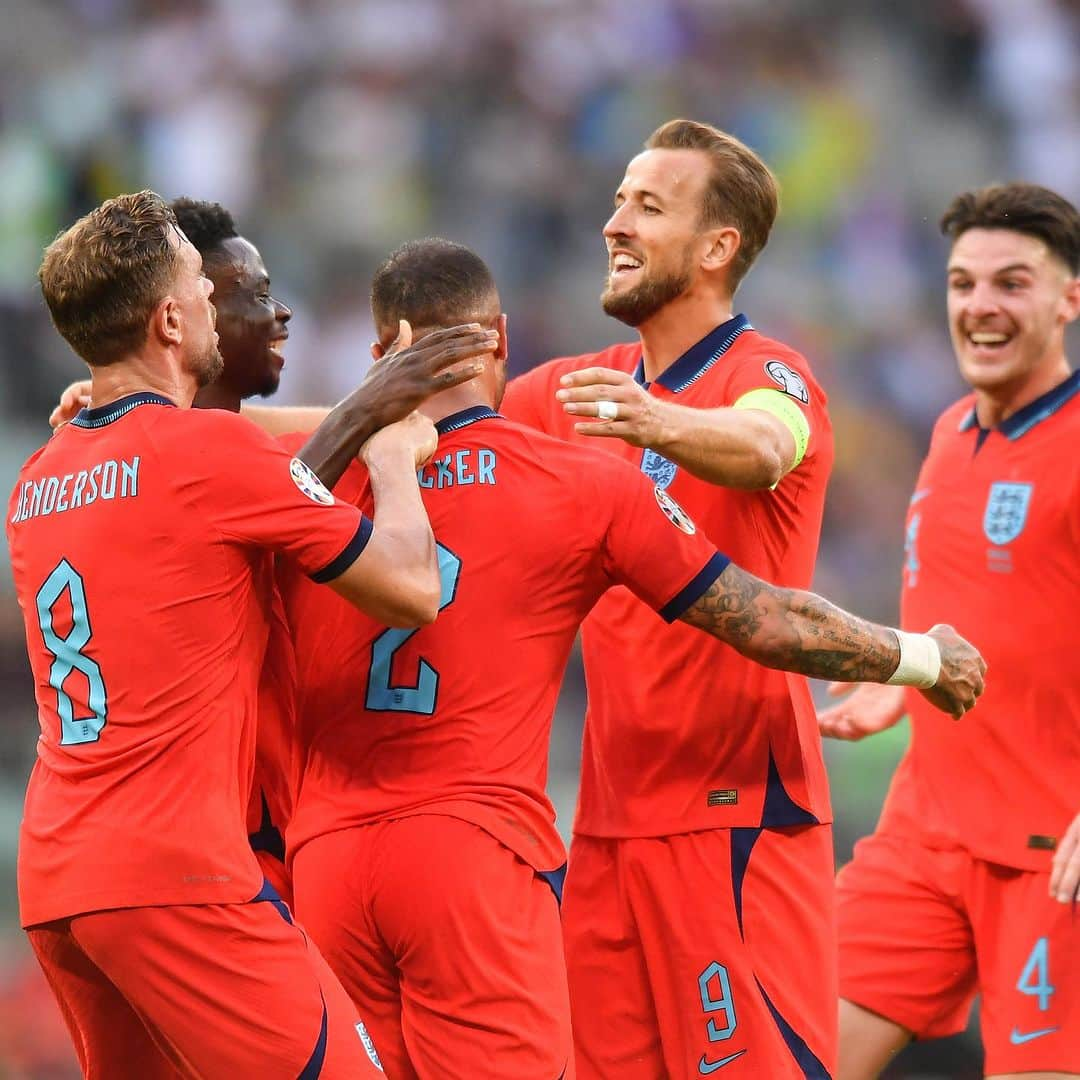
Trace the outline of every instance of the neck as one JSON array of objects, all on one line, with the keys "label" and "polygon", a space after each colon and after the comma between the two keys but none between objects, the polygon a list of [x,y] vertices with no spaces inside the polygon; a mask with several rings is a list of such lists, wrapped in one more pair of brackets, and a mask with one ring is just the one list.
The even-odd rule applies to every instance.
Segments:
[{"label": "neck", "polygon": [[637,328],[641,341],[646,381],[652,382],[694,345],[718,326],[732,317],[732,296],[726,295],[696,293],[692,289],[667,304]]},{"label": "neck", "polygon": [[975,389],[975,407],[978,424],[985,429],[995,428],[1028,404],[1057,387],[1069,377],[1071,370],[1063,351],[1060,356],[1049,362],[1041,365],[1020,382],[990,389]]},{"label": "neck", "polygon": [[208,408],[221,409],[233,412],[240,412],[242,399],[241,395],[226,385],[220,379],[199,389],[195,395],[193,406],[197,408]]},{"label": "neck", "polygon": [[495,405],[491,394],[482,387],[475,385],[475,380],[434,395],[422,404],[418,410],[435,423],[464,410],[478,406],[484,406],[494,409]]},{"label": "neck", "polygon": [[181,408],[190,406],[197,388],[193,377],[180,371],[179,365],[169,357],[163,358],[159,355],[137,353],[110,365],[91,368],[91,407],[99,407],[135,393],[152,392],[167,398]]}]

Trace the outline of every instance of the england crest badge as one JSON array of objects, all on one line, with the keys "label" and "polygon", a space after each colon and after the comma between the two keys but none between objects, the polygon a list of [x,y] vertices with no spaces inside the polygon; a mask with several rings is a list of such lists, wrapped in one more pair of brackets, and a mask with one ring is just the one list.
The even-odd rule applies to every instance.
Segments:
[{"label": "england crest badge", "polygon": [[1025,527],[1033,489],[1033,484],[1017,482],[993,482],[990,489],[983,520],[984,533],[992,544],[1000,546],[1010,543],[1020,535]]},{"label": "england crest badge", "polygon": [[651,479],[658,488],[665,489],[670,486],[677,472],[676,464],[658,453],[650,449],[646,449],[643,454],[641,465],[641,471]]}]

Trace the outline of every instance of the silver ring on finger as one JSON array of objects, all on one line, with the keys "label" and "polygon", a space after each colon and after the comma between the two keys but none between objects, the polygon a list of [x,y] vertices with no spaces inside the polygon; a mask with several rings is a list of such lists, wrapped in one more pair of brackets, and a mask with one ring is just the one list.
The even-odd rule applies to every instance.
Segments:
[{"label": "silver ring on finger", "polygon": [[618,404],[610,400],[599,400],[596,402],[597,412],[597,417],[602,420],[611,421],[617,420],[619,415]]}]

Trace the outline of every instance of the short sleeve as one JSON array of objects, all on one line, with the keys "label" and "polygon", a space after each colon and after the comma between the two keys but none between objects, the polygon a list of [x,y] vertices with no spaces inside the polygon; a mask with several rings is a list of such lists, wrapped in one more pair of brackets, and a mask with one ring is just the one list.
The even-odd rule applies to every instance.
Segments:
[{"label": "short sleeve", "polygon": [[[789,349],[771,348],[767,344],[740,359],[738,366],[732,371],[727,386],[728,399],[725,404],[732,405],[756,391],[769,390],[778,392],[802,414],[807,426],[805,452],[800,455],[800,460],[812,456],[815,450],[815,434],[829,428],[825,411],[826,401],[824,393],[813,377],[807,362],[801,355]],[[793,431],[798,446],[801,437]]]},{"label": "short sleeve", "polygon": [[616,468],[598,470],[612,509],[604,543],[604,570],[614,582],[625,585],[669,622],[676,620],[697,600],[725,569],[731,559],[718,551],[678,503],[625,461],[611,460]]},{"label": "short sleeve", "polygon": [[229,540],[240,544],[270,549],[293,559],[315,580],[327,583],[343,573],[364,549],[372,531],[372,522],[355,507],[334,497],[309,467],[250,422],[232,414],[222,413],[200,426],[182,479],[204,520]]}]

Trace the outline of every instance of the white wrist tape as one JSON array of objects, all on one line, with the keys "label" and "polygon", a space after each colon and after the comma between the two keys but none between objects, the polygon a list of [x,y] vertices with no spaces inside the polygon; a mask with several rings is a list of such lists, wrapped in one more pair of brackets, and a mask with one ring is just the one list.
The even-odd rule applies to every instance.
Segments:
[{"label": "white wrist tape", "polygon": [[900,661],[895,671],[888,681],[888,685],[904,685],[925,689],[935,686],[940,673],[941,663],[940,649],[936,640],[928,635],[908,633],[900,630],[894,630],[898,640],[900,652]]}]

